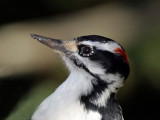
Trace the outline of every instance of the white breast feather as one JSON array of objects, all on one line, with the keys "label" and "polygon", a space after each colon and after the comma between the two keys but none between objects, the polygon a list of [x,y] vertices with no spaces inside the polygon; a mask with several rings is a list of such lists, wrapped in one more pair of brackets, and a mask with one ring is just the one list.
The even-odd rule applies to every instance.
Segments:
[{"label": "white breast feather", "polygon": [[91,91],[92,87],[91,83],[89,80],[92,78],[88,79],[89,78],[85,77],[85,74],[81,75],[80,74],[79,72],[72,72],[65,82],[57,88],[57,90],[43,101],[38,108],[32,117],[32,120],[100,120],[100,114],[94,114],[95,117],[91,116],[92,112],[87,112],[84,108],[83,104],[80,103],[80,95],[84,94],[84,95]]}]

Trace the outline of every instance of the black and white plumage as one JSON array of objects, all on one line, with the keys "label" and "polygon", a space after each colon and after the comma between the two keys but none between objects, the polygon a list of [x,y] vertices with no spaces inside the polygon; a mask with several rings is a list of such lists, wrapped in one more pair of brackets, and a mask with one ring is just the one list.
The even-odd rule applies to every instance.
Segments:
[{"label": "black and white plumage", "polygon": [[128,76],[129,74],[129,68],[128,59],[126,54],[123,48],[115,41],[108,38],[96,35],[82,36],[70,41],[65,41],[57,39],[50,38],[34,34],[31,34],[31,37],[35,39],[53,49],[61,55],[67,66],[69,68],[70,74],[66,80],[58,87],[54,93],[53,93],[43,101],[32,116],[31,120],[123,120],[122,111],[116,99],[116,93]]}]

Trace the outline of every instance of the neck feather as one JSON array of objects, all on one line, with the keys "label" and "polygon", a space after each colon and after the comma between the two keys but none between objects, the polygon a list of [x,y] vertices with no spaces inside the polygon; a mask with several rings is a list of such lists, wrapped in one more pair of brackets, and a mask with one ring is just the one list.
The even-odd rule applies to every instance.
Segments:
[{"label": "neck feather", "polygon": [[[83,83],[86,84],[88,83],[88,86],[80,86],[82,92],[80,93],[79,94],[78,100],[80,101],[81,105],[83,105],[86,111],[91,111],[98,112],[102,117],[102,119],[107,120],[113,120],[111,119],[121,120],[123,119],[122,115],[122,111],[116,99],[116,84],[113,82],[107,83],[106,81],[98,79],[92,77],[90,78],[84,77],[83,80],[79,78],[80,82],[86,82],[87,80],[87,83]],[[107,115],[108,119],[105,118]],[[71,76],[71,78],[74,77],[74,76]],[[84,76],[86,75],[84,74],[83,74]],[[85,90],[87,91],[82,91]],[[75,73],[73,74],[75,75]],[[78,73],[79,75],[79,72]],[[85,88],[86,87],[88,88]]]},{"label": "neck feather", "polygon": [[99,107],[107,107],[107,102],[111,95],[116,93],[117,86],[114,81],[108,79],[109,82],[105,81],[107,80],[98,79],[85,73],[81,72],[71,72],[70,76],[68,78],[63,84],[65,91],[68,90],[69,93],[71,93],[71,96],[75,98],[77,100],[79,100],[82,104],[86,104],[91,103],[96,106]]},{"label": "neck feather", "polygon": [[72,119],[77,120],[90,120],[94,118],[93,120],[122,120],[122,114],[121,109],[117,102],[115,98],[115,90],[111,86],[115,84],[113,83],[109,84],[106,82],[102,80],[98,80],[84,72],[80,71],[78,72],[72,72],[64,83],[58,87],[56,91],[43,101],[36,111],[33,116],[32,115],[33,120],[53,120],[51,119],[58,120],[68,120]]}]

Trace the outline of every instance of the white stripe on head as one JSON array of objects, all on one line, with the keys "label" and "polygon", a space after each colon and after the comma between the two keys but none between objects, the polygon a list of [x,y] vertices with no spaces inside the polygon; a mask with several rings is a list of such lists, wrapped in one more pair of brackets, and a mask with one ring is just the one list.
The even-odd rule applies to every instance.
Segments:
[{"label": "white stripe on head", "polygon": [[78,44],[81,44],[92,46],[95,46],[97,49],[102,50],[106,50],[111,52],[114,53],[114,50],[117,48],[121,48],[121,47],[118,43],[111,41],[104,43],[97,42],[93,41],[95,42],[89,41],[83,41]]}]

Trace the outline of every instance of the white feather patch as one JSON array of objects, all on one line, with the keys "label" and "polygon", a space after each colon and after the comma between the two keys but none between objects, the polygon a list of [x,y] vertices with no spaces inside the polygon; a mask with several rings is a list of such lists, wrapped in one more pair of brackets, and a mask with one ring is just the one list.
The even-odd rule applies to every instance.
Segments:
[{"label": "white feather patch", "polygon": [[79,44],[91,45],[89,46],[94,46],[99,49],[102,50],[106,50],[111,52],[114,53],[114,51],[117,47],[120,48],[121,48],[119,44],[115,42],[110,41],[110,42],[103,43],[97,42],[93,41],[95,42],[89,41],[83,41]]},{"label": "white feather patch", "polygon": [[89,110],[86,115],[86,119],[84,120],[101,120],[102,116],[97,112],[99,111],[93,111]]},{"label": "white feather patch", "polygon": [[123,82],[123,79],[125,78],[121,78],[119,74],[118,73],[116,74],[111,74],[103,75],[100,77],[108,83],[112,83],[107,86],[109,87],[105,89],[102,93],[103,94],[98,95],[98,98],[94,100],[89,101],[96,105],[100,107],[107,107],[106,104],[106,103],[109,98],[111,93],[116,93],[116,88],[120,88],[122,86]]},{"label": "white feather patch", "polygon": [[83,93],[85,95],[89,93],[92,89],[92,85],[90,80],[91,80],[90,76],[86,75],[85,73],[74,70],[76,71],[71,73],[65,82],[60,85],[55,92],[45,99],[40,105],[34,114],[32,118],[32,120],[85,120],[86,118],[86,114],[84,110],[84,106],[81,104],[80,103],[80,97]]}]

